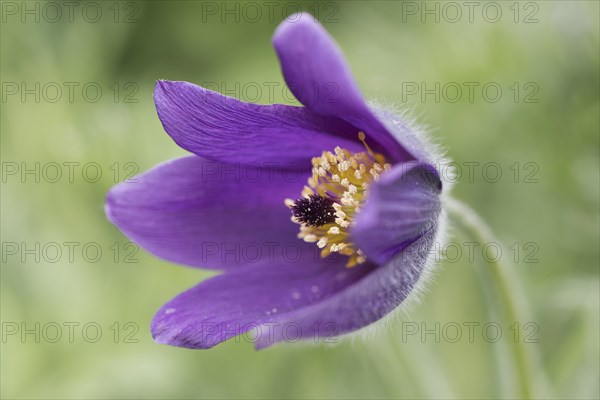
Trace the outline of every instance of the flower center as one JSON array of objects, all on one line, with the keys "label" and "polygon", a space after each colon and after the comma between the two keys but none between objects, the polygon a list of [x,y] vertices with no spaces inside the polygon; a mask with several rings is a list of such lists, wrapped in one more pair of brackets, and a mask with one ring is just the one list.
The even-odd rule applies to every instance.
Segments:
[{"label": "flower center", "polygon": [[298,237],[307,242],[314,242],[321,249],[321,258],[335,252],[348,256],[347,268],[366,262],[366,257],[350,240],[349,230],[354,222],[354,217],[365,200],[370,183],[378,180],[381,173],[391,168],[383,155],[373,152],[367,144],[363,132],[359,132],[359,139],[363,144],[366,151],[354,153],[336,146],[334,153],[325,150],[321,156],[312,158],[312,174],[302,192],[302,197],[296,200],[286,199],[285,203],[292,211],[292,221],[301,225]]},{"label": "flower center", "polygon": [[308,226],[318,227],[330,223],[334,222],[336,218],[335,214],[335,210],[333,207],[334,201],[328,197],[312,194],[305,198],[301,198],[297,200],[291,208],[294,216],[299,222]]}]

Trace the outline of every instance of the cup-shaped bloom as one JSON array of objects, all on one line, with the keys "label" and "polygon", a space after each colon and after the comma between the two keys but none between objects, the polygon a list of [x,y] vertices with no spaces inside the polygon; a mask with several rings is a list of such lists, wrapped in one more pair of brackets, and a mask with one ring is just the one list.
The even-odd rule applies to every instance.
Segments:
[{"label": "cup-shaped bloom", "polygon": [[296,14],[280,25],[272,38],[288,87],[304,107],[248,104],[186,82],[158,81],[154,95],[157,111],[166,132],[180,146],[194,154],[162,164],[139,176],[137,184],[119,183],[107,194],[106,215],[126,235],[155,256],[180,264],[224,271],[173,298],[158,311],[150,327],[156,342],[191,348],[209,348],[234,336],[256,329],[255,339],[259,348],[284,340],[326,338],[355,331],[376,322],[397,308],[415,289],[428,263],[433,245],[439,232],[441,181],[427,145],[405,121],[391,113],[366,104],[341,53],[326,31],[309,14]]}]

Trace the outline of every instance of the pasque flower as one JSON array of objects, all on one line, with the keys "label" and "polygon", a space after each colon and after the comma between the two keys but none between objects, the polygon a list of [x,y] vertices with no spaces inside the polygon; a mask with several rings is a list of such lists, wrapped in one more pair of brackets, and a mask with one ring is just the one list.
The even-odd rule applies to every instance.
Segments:
[{"label": "pasque flower", "polygon": [[390,112],[367,104],[355,83],[341,53],[326,31],[307,13],[290,17],[276,29],[273,41],[288,88],[305,107],[249,104],[186,82],[159,81],[153,94],[161,124],[176,143],[194,155],[164,163],[139,176],[138,183],[120,183],[107,194],[106,215],[126,235],[155,256],[180,264],[224,271],[175,297],[159,310],[150,327],[157,342],[189,348],[207,348],[255,328],[258,348],[283,340],[320,339],[352,332],[376,322],[398,307],[415,289],[426,268],[435,238],[439,233],[441,181],[428,145],[408,123]]}]

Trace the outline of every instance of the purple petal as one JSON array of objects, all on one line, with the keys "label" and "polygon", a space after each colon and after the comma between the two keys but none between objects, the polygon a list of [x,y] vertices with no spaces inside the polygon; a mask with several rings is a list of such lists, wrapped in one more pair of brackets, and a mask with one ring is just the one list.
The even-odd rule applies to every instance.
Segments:
[{"label": "purple petal", "polygon": [[[330,342],[332,337],[359,329],[380,319],[400,305],[412,291],[420,278],[435,240],[440,209],[440,197],[441,184],[437,172],[431,165],[423,163],[410,163],[398,165],[382,175],[380,180],[371,187],[367,201],[358,215],[352,234],[353,241],[367,256],[370,261],[379,264],[372,272],[343,291],[322,302],[298,310],[286,316],[287,320],[282,320],[268,340],[263,339],[258,344],[259,348],[270,346],[275,342],[285,340],[286,332],[280,328],[293,324],[296,330],[311,333],[303,338],[315,337]],[[352,269],[361,269],[361,264]]]},{"label": "purple petal", "polygon": [[202,157],[223,162],[266,165],[276,165],[293,168],[310,168],[310,159],[321,154],[323,150],[331,150],[338,146],[361,152],[362,146],[356,141],[357,131],[353,126],[337,118],[321,116],[305,108],[280,105],[262,105],[246,103],[220,94],[187,82],[158,81],[154,93],[154,97],[158,114],[166,132],[183,148]]},{"label": "purple petal", "polygon": [[[436,236],[435,230],[430,230],[417,240],[406,247],[388,263],[375,268],[362,279],[357,281],[336,295],[314,305],[300,309],[293,313],[286,315],[287,319],[279,320],[277,325],[273,327],[270,337],[262,337],[257,344],[258,349],[267,347],[277,342],[286,340],[290,330],[289,326],[294,326],[294,331],[301,332],[303,339],[310,339],[328,342],[336,342],[335,336],[354,331],[364,327],[382,318],[399,306],[414,289],[425,267]],[[358,265],[348,271],[361,270],[364,265]]]},{"label": "purple petal", "polygon": [[352,124],[377,143],[374,147],[388,156],[393,162],[409,161],[415,158],[395,139],[390,134],[369,108],[364,99],[352,76],[349,68],[339,48],[326,31],[310,14],[302,13],[289,16],[277,29],[273,38],[273,44],[279,57],[283,74],[290,89],[298,100],[308,108],[321,115],[338,117]]},{"label": "purple petal", "polygon": [[379,264],[386,263],[396,256],[399,252],[425,233],[436,228],[441,208],[440,200],[441,182],[436,170],[430,164],[420,163],[397,164],[392,170],[383,174],[378,182],[374,183],[370,189],[367,198],[366,203],[356,217],[355,225],[351,233],[354,243],[366,254],[367,258]]},{"label": "purple petal", "polygon": [[[281,325],[279,321],[286,320],[290,313],[334,296],[369,273],[373,267],[369,265],[354,269],[345,268],[346,257],[336,255],[323,260],[319,260],[316,246],[304,244],[300,263],[283,263],[279,265],[251,265],[233,270],[207,280],[179,295],[163,306],[157,313],[151,325],[152,334],[156,342],[189,348],[209,348],[223,341],[258,327],[260,333],[253,340],[267,340],[279,327],[284,335],[288,333],[285,326]],[[296,332],[289,331],[290,335],[298,336]],[[309,335],[308,328],[304,335]]]},{"label": "purple petal", "polygon": [[[367,263],[349,269],[344,267],[347,258],[335,255],[319,261],[315,246],[298,241],[301,247],[300,262],[292,263],[252,265],[230,271],[202,283],[173,299],[158,312],[152,324],[152,332],[157,342],[191,348],[207,348],[257,327],[258,336],[251,336],[259,348],[266,347],[283,340],[315,339],[331,341],[332,337],[359,329],[381,319],[403,302],[413,289],[420,277],[435,239],[437,229],[435,222],[430,229],[423,231],[417,230],[413,232],[416,236],[395,253],[392,259],[379,266]],[[416,206],[404,203],[427,199],[409,194],[405,196],[392,196],[398,191],[421,192],[420,186],[428,187],[425,192],[437,190],[436,174],[426,164],[418,164],[399,172],[399,167],[383,175],[376,187],[376,200],[364,207],[381,207],[383,214],[395,218],[395,212],[404,213],[405,208],[417,210]],[[380,240],[395,239],[396,235],[380,236]],[[380,247],[372,246],[368,249],[380,251]],[[390,228],[380,227],[384,231]]]},{"label": "purple petal", "polygon": [[238,265],[262,262],[266,256],[273,263],[281,261],[283,245],[301,242],[296,238],[298,226],[290,221],[291,211],[282,203],[286,197],[297,198],[308,176],[297,171],[257,168],[252,166],[218,163],[195,156],[191,156],[164,163],[137,177],[137,182],[117,184],[107,195],[106,215],[125,235],[156,256],[173,262],[192,266],[219,269]]}]

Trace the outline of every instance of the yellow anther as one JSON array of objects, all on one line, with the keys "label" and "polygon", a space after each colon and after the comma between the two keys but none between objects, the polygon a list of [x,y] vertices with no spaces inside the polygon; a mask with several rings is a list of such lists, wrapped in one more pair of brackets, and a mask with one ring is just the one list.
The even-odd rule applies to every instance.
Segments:
[{"label": "yellow anther", "polygon": [[[362,132],[358,132],[358,138],[363,144],[366,151],[357,153],[353,153],[338,146],[333,152],[324,151],[321,156],[312,158],[312,174],[301,194],[305,199],[312,195],[316,195],[328,198],[335,213],[335,219],[325,220],[324,224],[319,226],[308,225],[292,217],[293,222],[300,224],[299,238],[307,242],[316,243],[317,247],[321,249],[321,257],[326,257],[331,253],[338,253],[348,257],[347,268],[366,262],[366,257],[350,240],[349,230],[352,225],[355,216],[366,197],[370,182],[378,179],[381,173],[388,170],[391,166],[386,163],[383,155],[373,152],[366,142],[366,135]],[[285,205],[292,208],[296,202],[290,199],[285,199]]]},{"label": "yellow anther", "polygon": [[339,227],[332,227],[326,232],[330,235],[338,235],[340,234],[340,230]]},{"label": "yellow anther", "polygon": [[375,155],[373,151],[371,149],[366,142],[366,137],[364,133],[365,132],[360,131],[358,134],[359,139],[363,144],[369,155],[370,155],[373,157],[375,157]]}]

